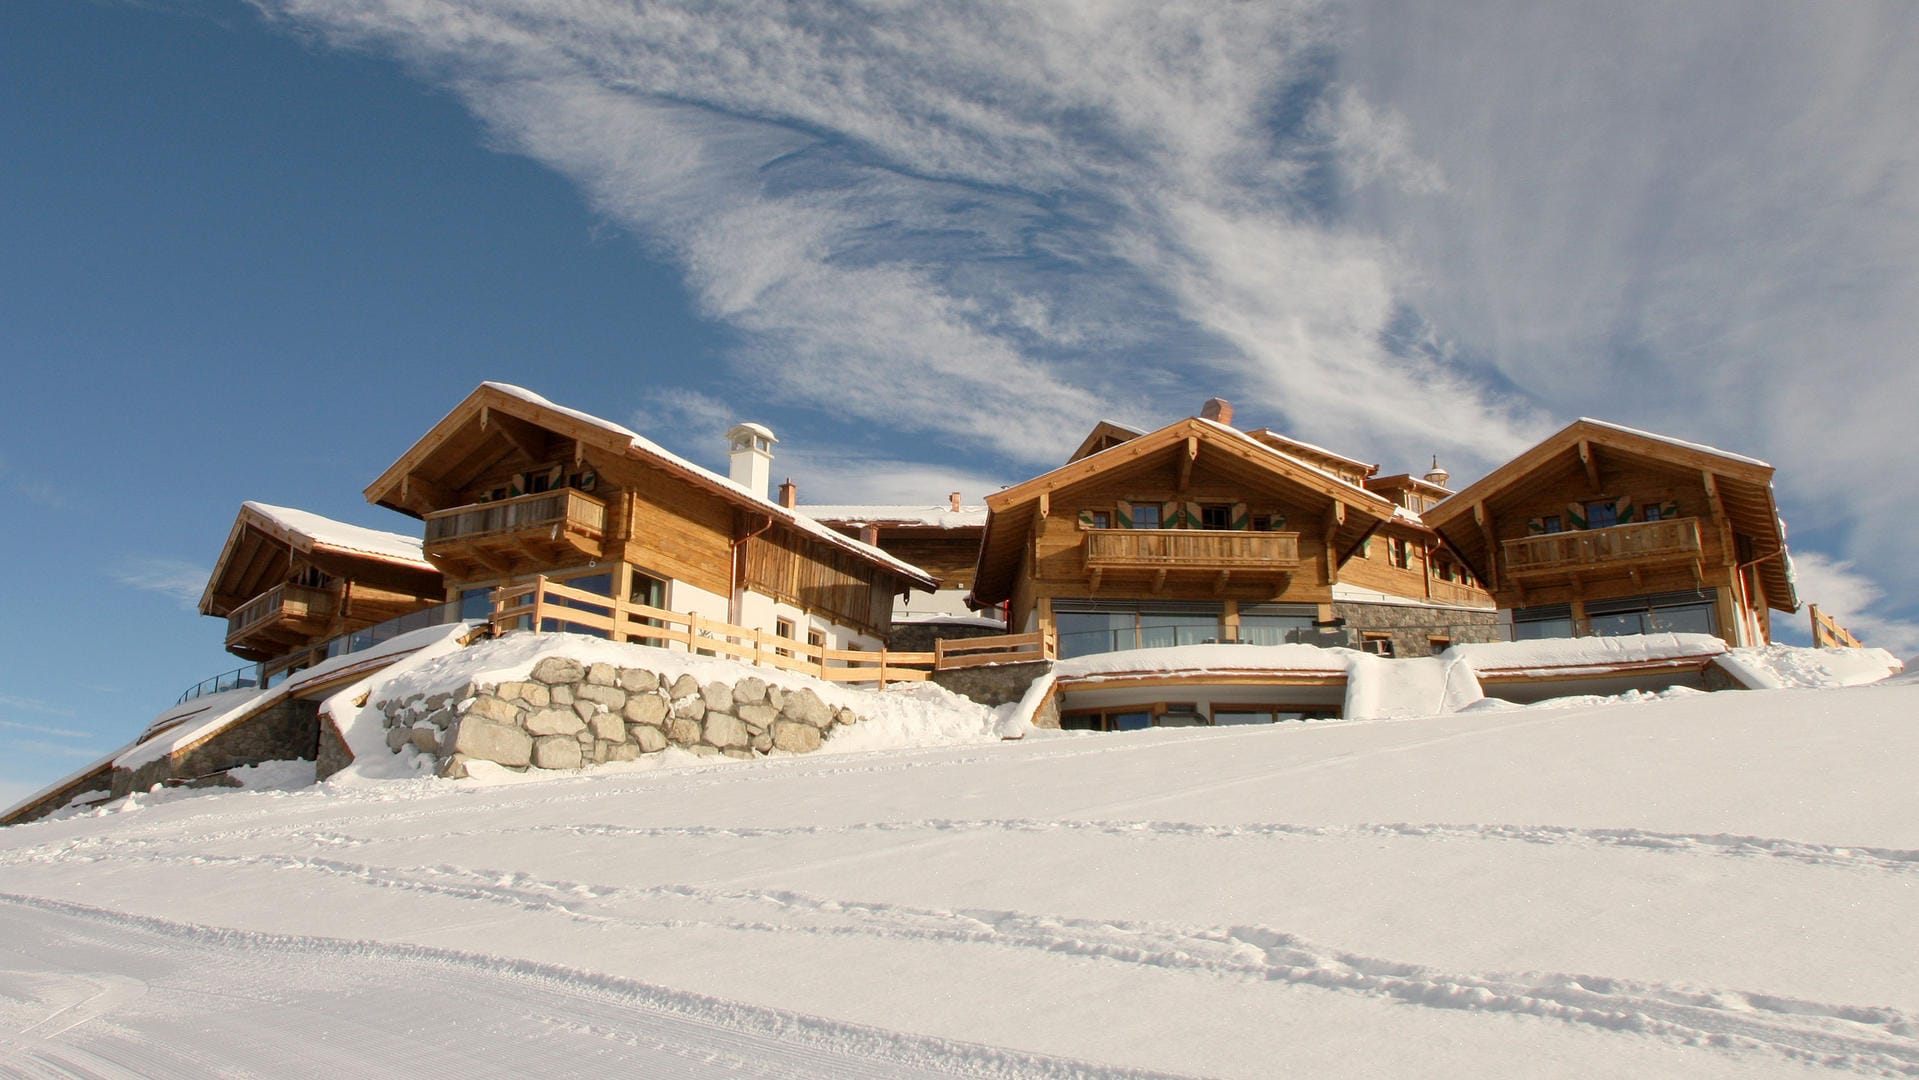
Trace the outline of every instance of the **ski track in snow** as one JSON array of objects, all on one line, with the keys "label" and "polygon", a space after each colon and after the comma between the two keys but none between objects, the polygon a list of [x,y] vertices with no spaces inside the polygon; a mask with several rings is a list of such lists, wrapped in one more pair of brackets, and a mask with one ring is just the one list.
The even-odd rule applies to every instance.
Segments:
[{"label": "ski track in snow", "polygon": [[[503,826],[423,833],[437,840],[543,832],[625,839],[699,839],[747,841],[864,833],[1092,833],[1139,840],[1337,840],[1355,838],[1408,838],[1441,841],[1495,841],[1630,849],[1673,854],[1775,859],[1815,866],[1875,872],[1919,872],[1919,850],[1831,844],[1738,834],[1671,833],[1631,828],[1589,828],[1542,825],[1422,823],[1405,822],[1333,825],[1278,823],[1214,824],[1151,820],[1003,819],[927,819],[826,826],[632,826],[600,823]],[[271,826],[196,833],[190,837],[112,835],[0,852],[0,866],[141,858],[140,849],[294,837],[318,847],[352,848],[385,841],[340,830],[308,831],[296,826]],[[393,824],[395,815],[382,815],[356,824]]]},{"label": "ski track in snow", "polygon": [[[577,1075],[588,1072],[667,1077],[775,1077],[799,1080],[965,1077],[1078,1078],[1082,1080],[1172,1080],[1177,1074],[1103,1065],[867,1026],[736,1002],[553,964],[416,945],[249,932],[116,912],[86,905],[0,893],[0,924],[24,924],[46,943],[30,950],[0,945],[0,956],[20,951],[71,963],[89,948],[110,948],[127,967],[145,971],[152,981],[123,977],[11,1035],[0,1032],[0,1074],[78,1078],[248,1076],[292,1077]],[[34,973],[27,980],[52,993],[100,978]],[[197,1029],[202,1047],[152,1035],[184,1024]],[[488,1038],[476,1042],[460,1025],[486,1017]],[[158,1002],[153,1008],[126,1008],[145,996]],[[25,973],[0,969],[0,986]]]},{"label": "ski track in snow", "polygon": [[[630,931],[700,928],[750,934],[799,934],[1025,950],[1059,956],[1370,995],[1420,1007],[1527,1015],[1703,1047],[1770,1053],[1791,1060],[1870,1074],[1919,1076],[1919,1017],[1891,1008],[1830,1004],[1756,992],[1685,987],[1562,972],[1457,973],[1327,948],[1272,927],[1249,924],[1225,927],[1078,918],[1000,910],[950,910],[818,896],[782,889],[726,889],[680,884],[628,887],[543,878],[524,872],[453,865],[396,867],[298,855],[199,855],[157,860],[299,871],[376,888],[401,890]],[[30,897],[0,894],[0,901],[199,938],[309,943],[317,940],[188,926]],[[784,835],[815,830],[690,829],[618,830],[618,835]],[[341,948],[439,957],[433,948],[359,942]],[[1246,836],[1245,827],[1186,827],[1188,834]],[[1347,832],[1400,834],[1393,826],[1371,830],[1310,828],[1307,835]],[[1128,823],[1073,823],[1131,833]],[[607,977],[580,972],[563,975],[600,985]]]}]

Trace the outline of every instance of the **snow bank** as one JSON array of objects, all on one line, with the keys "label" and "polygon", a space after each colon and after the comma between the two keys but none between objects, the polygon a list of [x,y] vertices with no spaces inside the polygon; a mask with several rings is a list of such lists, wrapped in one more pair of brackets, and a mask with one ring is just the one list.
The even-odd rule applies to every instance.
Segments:
[{"label": "snow bank", "polygon": [[1343,649],[1350,666],[1343,715],[1350,719],[1377,719],[1433,716],[1460,711],[1481,700],[1484,696],[1471,665],[1460,658],[1447,656],[1422,658],[1390,659]]},{"label": "snow bank", "polygon": [[1259,671],[1346,674],[1351,650],[1323,648],[1306,644],[1260,645],[1208,644],[1111,652],[1060,660],[1055,664],[1054,673],[1061,678],[1079,678],[1106,674],[1193,673]]},{"label": "snow bank", "polygon": [[1880,681],[1903,670],[1906,666],[1884,649],[1810,648],[1774,644],[1766,647],[1732,649],[1714,661],[1746,686],[1753,689],[1824,688],[1858,685]]},{"label": "snow bank", "polygon": [[1518,673],[1533,671],[1556,675],[1570,674],[1582,669],[1600,670],[1630,664],[1718,656],[1728,651],[1726,643],[1714,635],[1681,633],[1652,634],[1484,643],[1465,643],[1452,646],[1445,655],[1467,661],[1478,672]]}]

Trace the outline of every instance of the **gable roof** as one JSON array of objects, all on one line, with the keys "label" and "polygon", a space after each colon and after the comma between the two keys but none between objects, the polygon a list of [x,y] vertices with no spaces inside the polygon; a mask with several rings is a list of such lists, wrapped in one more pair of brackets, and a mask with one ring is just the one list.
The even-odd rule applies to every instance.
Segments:
[{"label": "gable roof", "polygon": [[1128,441],[1145,433],[1142,429],[1108,419],[1102,419],[1068,458],[1069,464],[1116,444]]},{"label": "gable roof", "polygon": [[[334,520],[311,512],[252,501],[243,503],[204,590],[198,607],[204,615],[225,615],[218,597],[221,593],[251,597],[257,593],[253,579],[284,574],[287,560],[294,554],[394,568],[403,575],[437,580],[440,572],[424,558],[420,539]],[[272,554],[273,567],[245,574],[255,557],[242,551],[259,543],[284,550]],[[223,583],[234,587],[222,590]]]},{"label": "gable roof", "polygon": [[558,405],[531,391],[507,383],[483,382],[364,490],[367,500],[418,517],[407,490],[416,472],[477,416],[484,422],[496,411],[605,451],[655,467],[714,494],[752,513],[763,515],[897,575],[922,589],[935,590],[938,580],[920,568],[837,531],[674,454],[624,426],[581,411]]},{"label": "gable roof", "polygon": [[985,505],[963,505],[957,512],[947,503],[935,505],[851,504],[804,504],[796,508],[799,512],[830,526],[851,527],[874,525],[883,528],[898,528],[922,530],[975,530],[985,527],[987,512]]},{"label": "gable roof", "polygon": [[1599,449],[1711,474],[1728,518],[1739,533],[1753,539],[1757,567],[1771,607],[1795,612],[1799,605],[1785,534],[1772,487],[1773,467],[1757,458],[1584,416],[1424,512],[1423,521],[1432,526],[1479,571],[1484,568],[1488,544],[1473,520],[1474,507],[1494,500],[1543,470],[1582,466]]},{"label": "gable roof", "polygon": [[1389,500],[1283,452],[1231,426],[1193,416],[1091,454],[1046,473],[987,496],[988,518],[977,567],[975,593],[991,604],[1010,591],[1011,578],[1017,570],[1023,539],[1033,528],[1042,500],[1049,500],[1051,495],[1139,463],[1158,454],[1196,454],[1204,446],[1243,466],[1320,495],[1349,511],[1342,537],[1354,541],[1394,516],[1395,505]]}]

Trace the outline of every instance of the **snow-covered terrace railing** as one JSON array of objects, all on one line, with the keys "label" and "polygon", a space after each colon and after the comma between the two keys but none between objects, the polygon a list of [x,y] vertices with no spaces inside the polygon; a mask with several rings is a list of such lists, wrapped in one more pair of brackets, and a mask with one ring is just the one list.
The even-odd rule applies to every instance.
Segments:
[{"label": "snow-covered terrace railing", "polygon": [[1089,570],[1160,569],[1230,570],[1235,569],[1291,569],[1299,562],[1299,534],[1295,532],[1267,532],[1185,529],[1090,529],[1085,531],[1085,562]]},{"label": "snow-covered terrace railing", "polygon": [[176,701],[177,705],[205,696],[241,689],[251,689],[263,686],[265,681],[262,664],[248,665],[205,679],[184,691]]},{"label": "snow-covered terrace railing", "polygon": [[1668,560],[1681,561],[1697,558],[1702,552],[1698,518],[1678,518],[1540,535],[1504,541],[1502,551],[1505,572],[1515,576],[1550,573],[1572,568],[1610,563],[1647,562]]},{"label": "snow-covered terrace railing", "polygon": [[680,613],[576,589],[536,576],[532,581],[497,589],[491,622],[496,633],[516,628],[581,631],[615,640],[722,656],[761,666],[800,672],[833,682],[925,681],[934,670],[1049,659],[1055,652],[1048,637],[1032,634],[938,642],[934,652],[844,650],[803,642],[690,613]]},{"label": "snow-covered terrace railing", "polygon": [[276,684],[285,676],[316,662],[365,650],[395,637],[417,630],[461,621],[462,602],[455,601],[394,618],[367,628],[340,635],[289,657],[283,657],[271,662],[251,664],[201,681],[181,694],[176,705],[207,695],[239,689],[258,688]]},{"label": "snow-covered terrace railing", "polygon": [[1812,631],[1812,639],[1814,648],[1829,647],[1864,648],[1863,643],[1844,627],[1820,610],[1817,605],[1808,605]]},{"label": "snow-covered terrace railing", "polygon": [[334,596],[325,590],[283,582],[249,601],[229,613],[226,640],[229,645],[246,636],[264,623],[275,622],[283,618],[293,619],[324,618],[331,615],[334,609]]}]

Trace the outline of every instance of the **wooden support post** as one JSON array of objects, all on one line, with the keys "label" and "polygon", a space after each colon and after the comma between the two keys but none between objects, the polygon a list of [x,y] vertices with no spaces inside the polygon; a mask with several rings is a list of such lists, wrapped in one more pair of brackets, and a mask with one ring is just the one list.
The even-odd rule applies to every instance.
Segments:
[{"label": "wooden support post", "polygon": [[1044,519],[1050,516],[1050,491],[1043,491],[1039,493],[1038,506],[1038,514],[1039,518]]},{"label": "wooden support post", "polygon": [[534,584],[532,622],[531,629],[536,633],[540,633],[544,621],[543,617],[547,579],[543,573],[535,576]]},{"label": "wooden support post", "polygon": [[1595,452],[1589,441],[1583,439],[1578,442],[1578,453],[1592,492],[1596,494],[1600,492],[1601,488]]},{"label": "wooden support post", "polygon": [[699,617],[696,611],[689,611],[688,616],[687,645],[687,652],[691,654],[697,651],[694,643],[699,634]]},{"label": "wooden support post", "polygon": [[1188,436],[1178,457],[1177,468],[1176,491],[1183,493],[1187,490],[1199,449],[1197,436]]},{"label": "wooden support post", "polygon": [[1501,570],[1500,552],[1492,515],[1483,502],[1473,504],[1473,517],[1480,530],[1487,547],[1487,552],[1485,566],[1487,578],[1485,583],[1489,592],[1498,587]]}]

